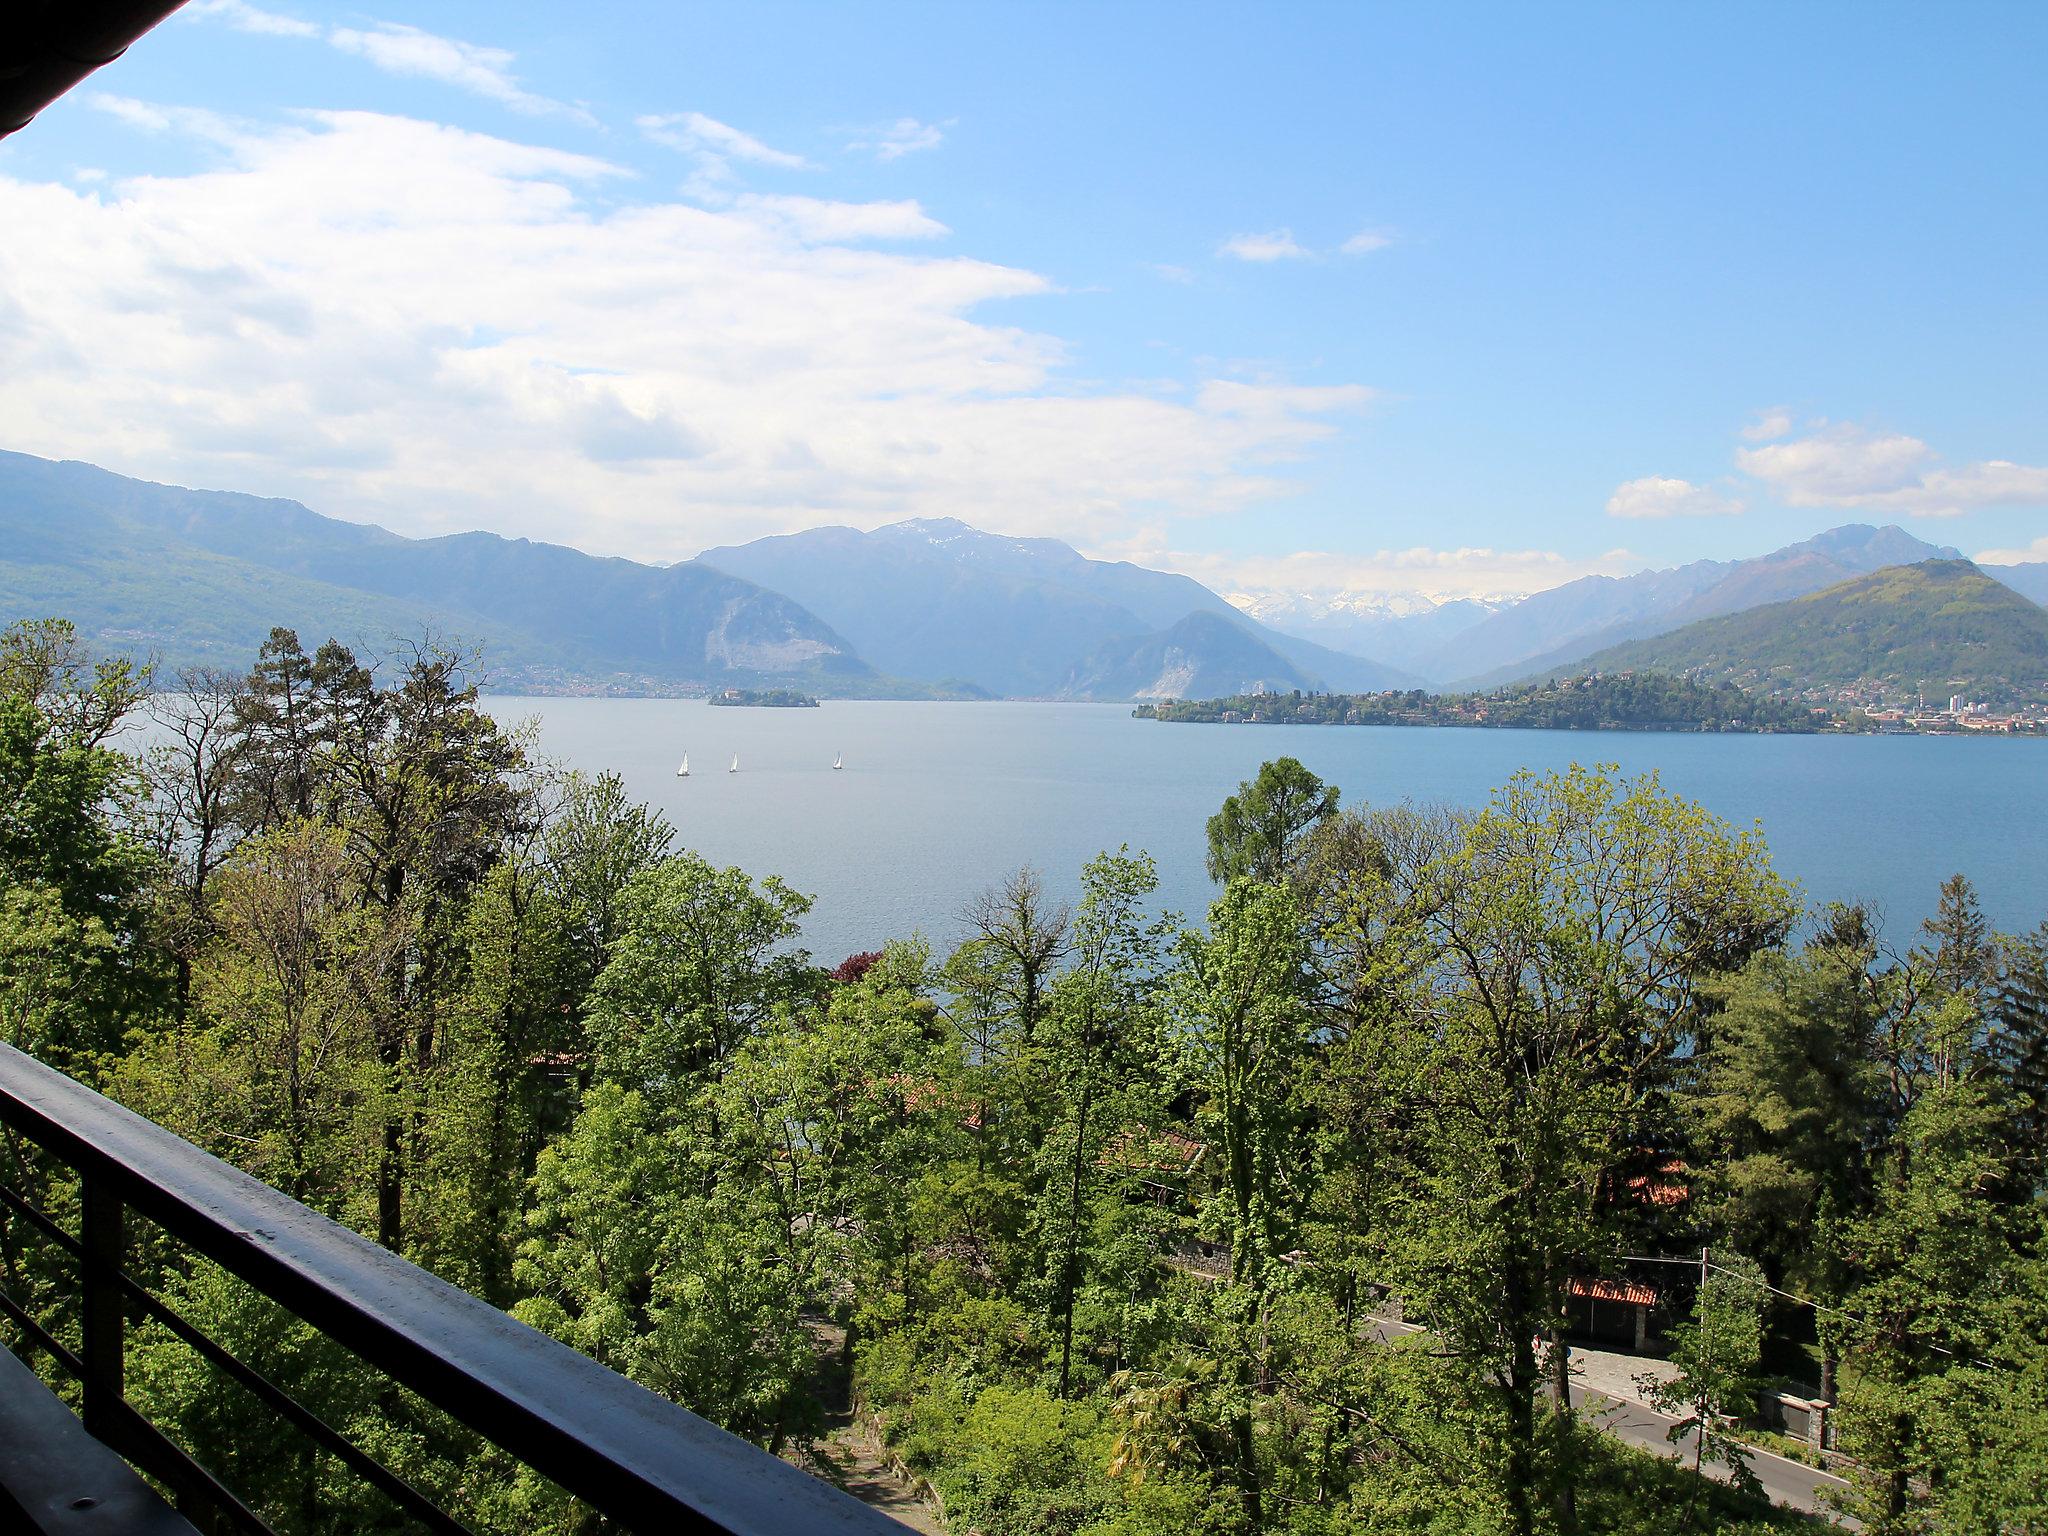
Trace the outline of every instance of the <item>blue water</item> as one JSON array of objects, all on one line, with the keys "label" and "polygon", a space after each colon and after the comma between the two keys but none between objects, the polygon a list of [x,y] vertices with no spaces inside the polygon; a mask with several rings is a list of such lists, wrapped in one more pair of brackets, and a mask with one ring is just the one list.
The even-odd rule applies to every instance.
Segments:
[{"label": "blue water", "polygon": [[[1158,859],[1165,904],[1198,916],[1213,894],[1203,872],[1204,824],[1225,795],[1267,759],[1290,754],[1342,789],[1345,804],[1422,800],[1472,806],[1517,770],[1608,760],[1631,772],[1659,769],[1665,785],[1739,825],[1761,823],[1779,871],[1798,882],[1808,902],[1858,898],[1880,906],[1891,938],[1903,946],[1933,908],[1939,881],[1959,869],[1975,880],[1992,922],[2011,931],[2048,919],[2048,740],[1647,734],[1354,727],[1172,725],[1131,719],[1125,706],[1070,704],[828,702],[817,709],[712,708],[699,701],[495,697],[487,702],[501,721],[533,720],[540,752],[570,767],[620,772],[632,793],[666,811],[685,843],[717,862],[778,875],[815,898],[805,943],[824,962],[919,930],[942,950],[959,937],[958,913],[972,896],[1023,863],[1037,866],[1054,892],[1072,898],[1082,864],[1097,851],[1127,844]],[[674,777],[687,748],[693,776]]]}]

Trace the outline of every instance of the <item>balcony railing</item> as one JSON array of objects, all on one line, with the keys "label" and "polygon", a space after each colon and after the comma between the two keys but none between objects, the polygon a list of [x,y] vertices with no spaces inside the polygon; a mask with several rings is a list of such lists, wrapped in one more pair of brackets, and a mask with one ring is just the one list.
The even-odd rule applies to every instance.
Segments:
[{"label": "balcony railing", "polygon": [[724,1532],[736,1536],[884,1536],[902,1525],[378,1246],[19,1051],[0,1044],[0,1120],[77,1173],[82,1193],[80,1231],[73,1235],[11,1187],[0,1185],[0,1202],[78,1261],[81,1348],[75,1352],[45,1331],[18,1301],[0,1294],[0,1313],[81,1382],[84,1423],[91,1434],[176,1493],[180,1509],[266,1536],[270,1528],[237,1494],[140,1415],[123,1397],[124,1337],[131,1313],[154,1318],[380,1491],[425,1530],[462,1533],[464,1526],[279,1388],[210,1339],[132,1277],[124,1266],[127,1219],[137,1214],[324,1333],[391,1382],[430,1403],[618,1524],[639,1532]]}]

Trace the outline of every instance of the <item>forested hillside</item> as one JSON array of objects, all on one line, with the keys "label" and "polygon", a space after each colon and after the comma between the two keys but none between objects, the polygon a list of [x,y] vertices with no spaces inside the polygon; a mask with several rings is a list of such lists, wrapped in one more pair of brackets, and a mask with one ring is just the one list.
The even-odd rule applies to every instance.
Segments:
[{"label": "forested hillside", "polygon": [[2048,612],[1966,561],[1930,560],[1857,577],[1808,596],[1693,624],[1669,634],[1600,651],[1581,665],[1594,670],[1636,669],[1680,673],[1780,697],[1831,698],[1845,695],[1899,701],[1956,694],[2002,706],[2048,702]]},{"label": "forested hillside", "polygon": [[1665,633],[1699,620],[1793,598],[1886,566],[1961,555],[1955,548],[1927,544],[1895,526],[1849,524],[1764,554],[1736,561],[1707,560],[1622,577],[1588,576],[1538,593],[1468,629],[1427,660],[1425,675],[1464,687],[1493,686],[1549,669],[1561,670],[1622,641]]},{"label": "forested hillside", "polygon": [[[1873,1532],[2023,1532],[2048,1526],[2048,932],[1991,934],[1960,875],[1923,933],[1884,935],[1861,909],[1801,912],[1761,843],[1645,778],[1596,767],[1518,777],[1471,810],[1353,804],[1285,758],[1230,795],[1207,828],[1217,898],[1205,914],[1159,913],[1151,859],[1125,848],[1094,858],[1068,911],[1027,871],[995,871],[950,951],[899,934],[845,959],[804,951],[805,897],[766,871],[714,868],[612,778],[557,774],[479,711],[452,658],[426,647],[382,681],[342,647],[275,632],[246,673],[154,699],[161,745],[137,759],[115,729],[143,700],[123,665],[88,665],[65,626],[41,623],[0,637],[0,1032],[27,1049],[303,1201],[767,1448],[805,1455],[849,1402],[934,1493],[960,1536],[1103,1536],[1760,1532],[1803,1522],[1620,1442],[1549,1394],[1571,1371],[1570,1328],[1601,1281],[1653,1293],[1665,1412],[1704,1431],[1706,1458],[1748,1468],[1757,1388],[1771,1379],[1835,1401],[1847,1505]],[[127,1262],[179,1312],[486,1533],[596,1531],[555,1489],[363,1372],[350,1356],[194,1256],[138,1241]],[[131,1329],[127,1397],[288,1533],[401,1531],[404,1521],[153,1321]],[[0,1221],[7,1290],[61,1340],[78,1339],[72,1261],[9,1211]],[[7,1142],[0,1176],[48,1210],[76,1212],[69,1175]]]}]

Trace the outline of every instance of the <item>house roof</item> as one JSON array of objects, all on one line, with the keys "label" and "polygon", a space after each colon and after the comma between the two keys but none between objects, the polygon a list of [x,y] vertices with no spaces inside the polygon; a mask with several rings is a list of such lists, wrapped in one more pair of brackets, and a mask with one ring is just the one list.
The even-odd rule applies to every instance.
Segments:
[{"label": "house roof", "polygon": [[1136,1173],[1152,1173],[1183,1177],[1191,1173],[1201,1161],[1207,1150],[1203,1143],[1178,1131],[1169,1129],[1148,1133],[1141,1129],[1130,1129],[1121,1133],[1107,1144],[1098,1158],[1098,1166]]},{"label": "house roof", "polygon": [[1569,1293],[1578,1298],[1646,1306],[1654,1306],[1660,1298],[1656,1288],[1631,1280],[1598,1278],[1588,1279],[1575,1277],[1569,1281]]},{"label": "house roof", "polygon": [[1672,1208],[1686,1203],[1690,1199],[1689,1168],[1683,1159],[1674,1155],[1661,1160],[1649,1171],[1628,1176],[1623,1184],[1633,1198],[1659,1208]]}]

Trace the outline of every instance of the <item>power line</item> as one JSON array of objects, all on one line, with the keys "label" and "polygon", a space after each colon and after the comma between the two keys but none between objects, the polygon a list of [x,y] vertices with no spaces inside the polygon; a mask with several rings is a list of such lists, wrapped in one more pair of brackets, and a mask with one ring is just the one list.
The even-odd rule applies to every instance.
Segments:
[{"label": "power line", "polygon": [[[1765,1281],[1730,1270],[1718,1264],[1709,1264],[1711,1269],[1812,1308],[1817,1312],[1823,1312],[1871,1327],[1868,1319],[1838,1308],[1832,1307],[1772,1285]],[[1924,1346],[1932,1351],[1981,1369],[2001,1372],[2007,1369],[1986,1360],[1970,1358],[1930,1341],[1922,1341]]]},{"label": "power line", "polygon": [[[1785,1290],[1759,1278],[1707,1261],[1667,1256],[1620,1255],[1619,1263],[1653,1263],[1677,1265],[1692,1269],[1705,1268],[1824,1313],[1866,1326],[1872,1326],[1869,1319]],[[1930,1341],[1922,1341],[1925,1348],[1977,1368],[2011,1374],[2010,1368],[1978,1358],[1972,1358]]]}]

